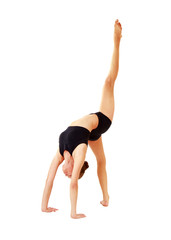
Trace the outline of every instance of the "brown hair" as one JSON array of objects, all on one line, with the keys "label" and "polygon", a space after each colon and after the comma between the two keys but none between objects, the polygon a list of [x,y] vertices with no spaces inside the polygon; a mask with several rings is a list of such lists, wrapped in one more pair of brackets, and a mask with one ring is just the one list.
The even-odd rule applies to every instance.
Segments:
[{"label": "brown hair", "polygon": [[89,165],[87,161],[85,161],[80,172],[79,179],[84,175],[86,169],[89,168]]}]

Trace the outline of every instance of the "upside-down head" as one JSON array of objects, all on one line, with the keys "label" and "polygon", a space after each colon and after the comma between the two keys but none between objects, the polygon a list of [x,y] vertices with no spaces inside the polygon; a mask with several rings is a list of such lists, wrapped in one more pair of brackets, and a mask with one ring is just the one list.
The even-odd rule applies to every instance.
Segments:
[{"label": "upside-down head", "polygon": [[[65,162],[63,166],[62,165],[62,169],[65,175],[66,176],[70,178],[71,178],[74,165],[74,160],[72,156],[71,156],[69,152],[65,151],[64,154]],[[83,176],[87,168],[89,168],[89,165],[87,161],[85,161],[82,167],[80,172],[79,179]]]}]

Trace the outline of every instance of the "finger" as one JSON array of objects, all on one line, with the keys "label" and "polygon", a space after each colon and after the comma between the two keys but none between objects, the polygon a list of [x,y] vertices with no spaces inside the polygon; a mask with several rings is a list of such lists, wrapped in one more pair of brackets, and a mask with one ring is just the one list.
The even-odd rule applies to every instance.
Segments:
[{"label": "finger", "polygon": [[52,207],[52,211],[54,211],[54,212],[58,210],[59,209],[53,208]]},{"label": "finger", "polygon": [[52,212],[53,210],[51,207],[49,210],[48,208],[48,212]]},{"label": "finger", "polygon": [[48,210],[51,211],[54,209],[50,207],[49,206]]},{"label": "finger", "polygon": [[54,209],[54,212],[58,211],[58,209]]},{"label": "finger", "polygon": [[47,212],[54,212],[58,210],[59,209],[49,207],[47,210]]},{"label": "finger", "polygon": [[84,218],[87,217],[83,214],[79,214],[78,213],[77,218]]}]

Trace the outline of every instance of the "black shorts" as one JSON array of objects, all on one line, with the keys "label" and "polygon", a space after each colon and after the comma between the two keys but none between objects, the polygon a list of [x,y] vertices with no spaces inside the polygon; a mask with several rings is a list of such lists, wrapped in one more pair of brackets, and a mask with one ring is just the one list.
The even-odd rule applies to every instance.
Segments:
[{"label": "black shorts", "polygon": [[87,129],[83,127],[79,126],[69,126],[65,131],[60,134],[59,141],[59,150],[61,155],[63,156],[64,151],[67,150],[72,156],[72,154],[74,150],[79,144],[84,143],[87,145],[88,145],[88,140],[93,141],[95,141],[99,139],[103,133],[104,133],[108,130],[112,123],[112,122],[107,116],[100,112],[96,112],[98,113],[92,113],[90,114],[95,114],[98,116],[99,122],[97,128],[92,130],[91,132]]},{"label": "black shorts", "polygon": [[105,115],[101,112],[97,112],[95,113],[90,113],[92,114],[96,114],[98,116],[99,122],[97,128],[92,130],[89,138],[90,141],[95,141],[99,139],[103,133],[104,133],[108,130],[112,123],[112,121]]}]

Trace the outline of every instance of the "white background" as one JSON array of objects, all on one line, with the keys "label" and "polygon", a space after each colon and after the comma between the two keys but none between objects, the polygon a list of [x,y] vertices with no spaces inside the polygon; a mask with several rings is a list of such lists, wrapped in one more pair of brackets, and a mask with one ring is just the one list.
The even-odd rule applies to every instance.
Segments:
[{"label": "white background", "polygon": [[[127,239],[171,239],[171,191],[170,187],[171,179],[171,106],[171,81],[170,64],[171,60],[170,9],[169,1],[128,1],[124,0],[112,1],[68,1],[40,1],[36,0],[22,1],[1,0],[0,5],[0,154],[0,187],[1,191],[0,204],[1,208],[0,217],[3,222],[1,226],[1,239],[44,239],[114,239],[118,240]],[[69,181],[62,172],[60,167],[56,176],[49,206],[59,208],[58,213],[41,213],[41,200],[48,169],[58,146],[58,136],[72,121],[92,112],[98,111],[103,83],[109,70],[113,46],[113,31],[114,21],[118,18],[122,24],[123,30],[123,36],[121,41],[119,74],[115,86],[115,112],[113,124],[109,131],[103,137],[104,146],[107,160],[108,183],[110,199],[110,204],[108,208],[102,207],[99,203],[102,198],[101,192],[96,172],[96,161],[89,148],[87,153],[87,157],[90,167],[79,183],[78,211],[87,215],[86,219],[74,220],[70,219]]]}]

